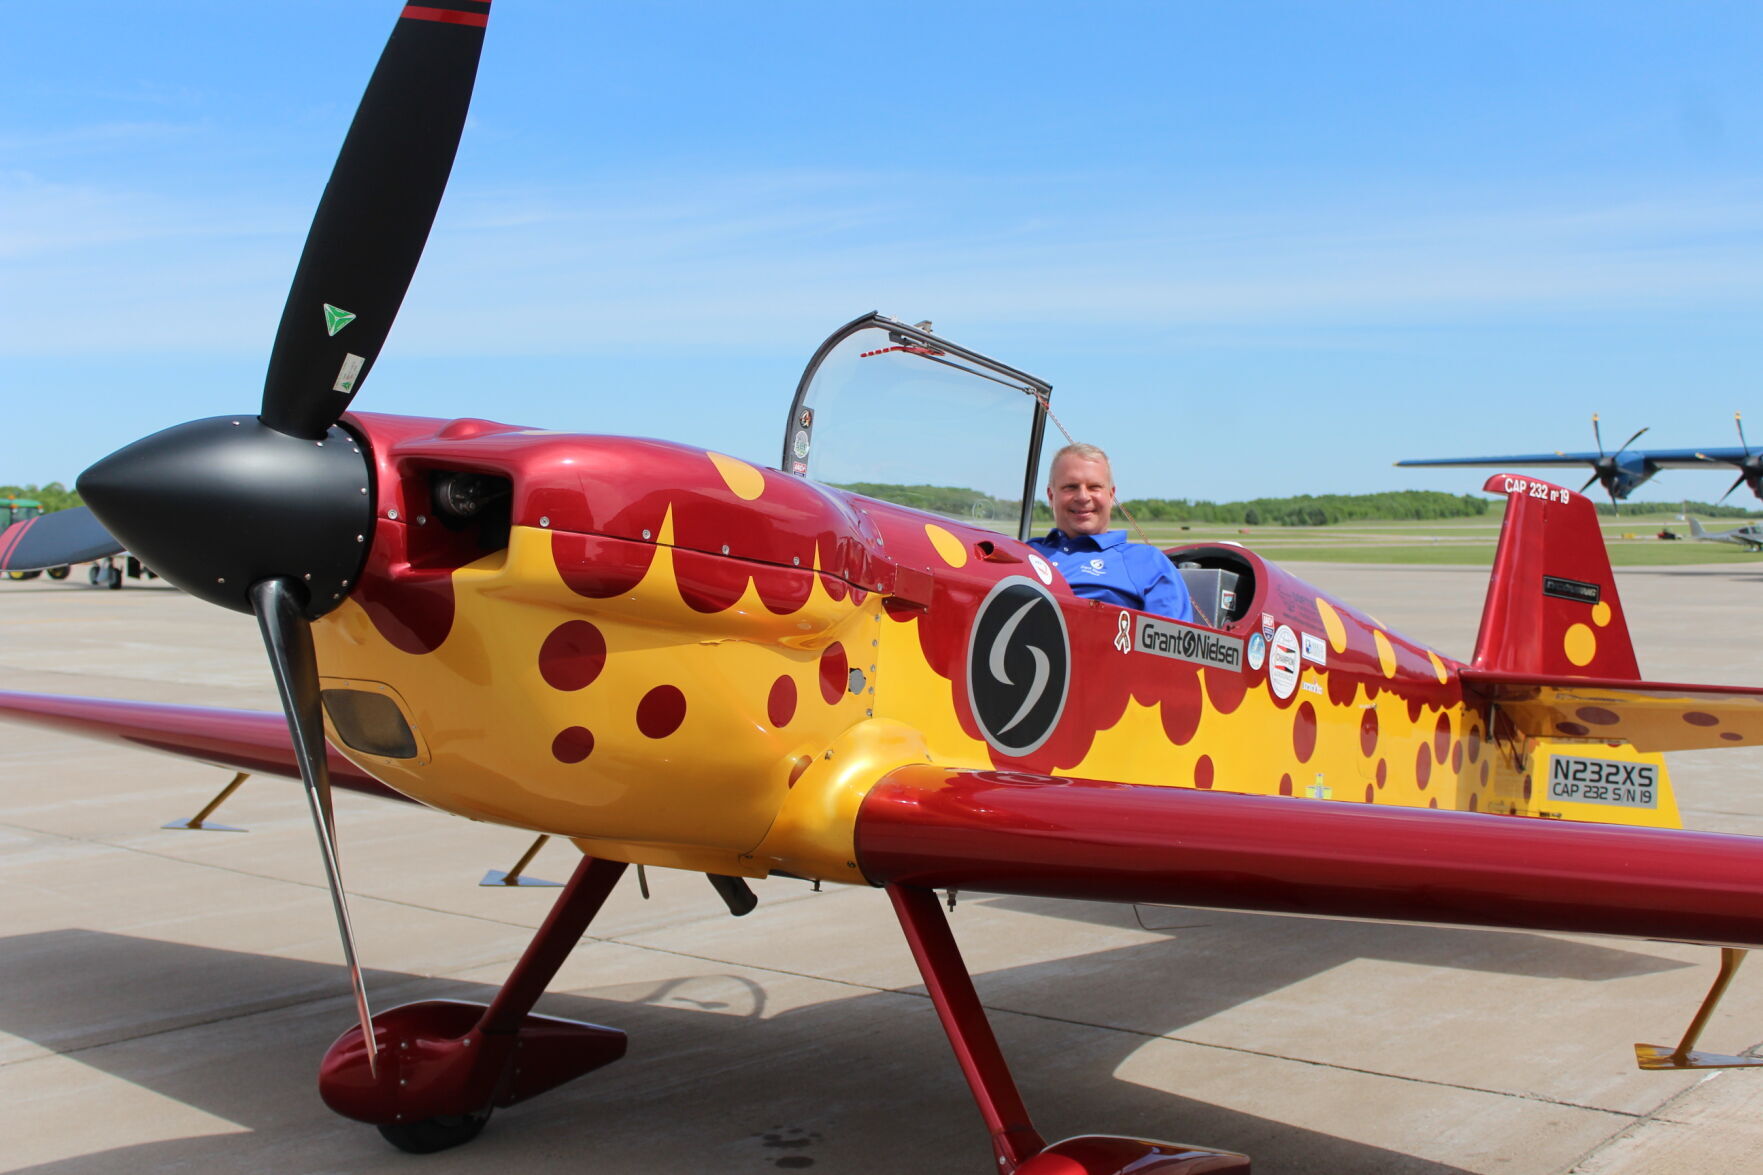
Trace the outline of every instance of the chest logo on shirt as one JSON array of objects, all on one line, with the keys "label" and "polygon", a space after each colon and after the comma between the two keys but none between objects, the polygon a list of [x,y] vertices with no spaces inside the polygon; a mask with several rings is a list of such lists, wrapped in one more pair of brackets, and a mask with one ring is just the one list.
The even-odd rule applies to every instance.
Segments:
[{"label": "chest logo on shirt", "polygon": [[1104,560],[1100,557],[1096,557],[1081,566],[1080,570],[1094,576],[1101,576],[1106,572],[1106,566]]},{"label": "chest logo on shirt", "polygon": [[974,717],[987,743],[1004,754],[1021,757],[1041,747],[1058,723],[1070,689],[1070,640],[1058,605],[1043,585],[1025,577],[1010,577],[997,582],[982,602],[969,635],[966,682]]}]

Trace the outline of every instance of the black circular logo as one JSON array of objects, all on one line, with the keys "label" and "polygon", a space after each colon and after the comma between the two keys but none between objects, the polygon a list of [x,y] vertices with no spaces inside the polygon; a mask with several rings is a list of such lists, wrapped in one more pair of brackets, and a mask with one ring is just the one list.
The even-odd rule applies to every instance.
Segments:
[{"label": "black circular logo", "polygon": [[1023,577],[1009,577],[996,584],[982,602],[970,633],[967,663],[968,695],[983,736],[996,750],[1015,756],[1030,754],[1044,743],[1061,716],[1069,689],[1069,639],[1055,598],[1039,583]]}]

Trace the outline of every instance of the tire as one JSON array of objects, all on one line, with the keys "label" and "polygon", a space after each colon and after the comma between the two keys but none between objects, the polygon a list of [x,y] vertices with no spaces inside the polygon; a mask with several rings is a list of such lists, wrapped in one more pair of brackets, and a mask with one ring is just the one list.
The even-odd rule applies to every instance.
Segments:
[{"label": "tire", "polygon": [[101,579],[101,566],[97,564],[92,564],[88,570],[88,582],[93,586],[99,586]]},{"label": "tire", "polygon": [[121,569],[117,567],[109,567],[107,571],[105,586],[112,590],[119,590],[123,585],[123,574]]},{"label": "tire", "polygon": [[476,1138],[491,1116],[488,1109],[476,1114],[456,1116],[440,1116],[412,1123],[379,1124],[377,1128],[383,1137],[398,1149],[413,1154],[430,1154],[462,1145]]},{"label": "tire", "polygon": [[16,581],[23,581],[37,578],[41,574],[41,570],[24,570],[22,571],[12,571],[6,572],[9,578]]},{"label": "tire", "polygon": [[71,569],[68,565],[57,566],[47,570],[48,577],[54,580],[64,580],[69,577]]}]

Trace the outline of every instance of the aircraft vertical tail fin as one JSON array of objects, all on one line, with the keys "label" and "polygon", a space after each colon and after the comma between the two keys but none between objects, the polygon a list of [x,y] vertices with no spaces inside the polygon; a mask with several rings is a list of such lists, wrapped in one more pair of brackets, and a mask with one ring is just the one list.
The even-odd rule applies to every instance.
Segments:
[{"label": "aircraft vertical tail fin", "polygon": [[1703,528],[1698,520],[1685,514],[1687,520],[1692,538],[1703,539],[1708,538],[1708,532]]},{"label": "aircraft vertical tail fin", "polygon": [[1475,669],[1499,672],[1638,680],[1639,672],[1594,505],[1583,494],[1531,478],[1502,474],[1488,479],[1483,492],[1507,494],[1507,507],[1473,659]]}]

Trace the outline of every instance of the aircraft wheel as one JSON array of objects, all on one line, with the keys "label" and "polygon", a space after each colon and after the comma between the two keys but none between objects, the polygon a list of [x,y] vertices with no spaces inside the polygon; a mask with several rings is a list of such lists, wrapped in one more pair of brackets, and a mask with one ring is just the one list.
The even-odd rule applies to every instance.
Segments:
[{"label": "aircraft wheel", "polygon": [[26,571],[10,571],[6,574],[13,580],[19,581],[33,579],[37,577],[41,574],[40,570],[28,570]]},{"label": "aircraft wheel", "polygon": [[487,1109],[476,1114],[464,1115],[444,1115],[412,1123],[379,1124],[377,1128],[385,1139],[400,1150],[414,1154],[429,1154],[465,1144],[477,1137],[491,1116]]},{"label": "aircraft wheel", "polygon": [[64,565],[56,567],[49,568],[47,573],[50,578],[56,580],[64,580],[68,578],[71,570],[69,566]]},{"label": "aircraft wheel", "polygon": [[121,569],[117,567],[107,568],[106,582],[105,586],[112,590],[119,590],[123,585],[123,574]]},{"label": "aircraft wheel", "polygon": [[94,564],[88,568],[88,580],[91,585],[95,586],[99,585],[100,581],[102,568],[98,564]]}]

